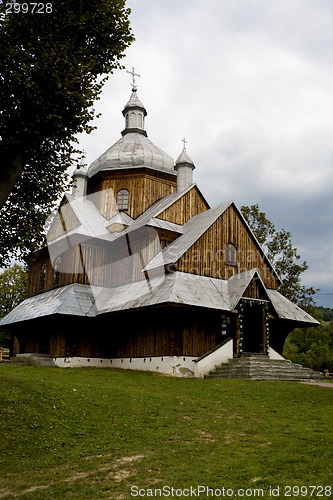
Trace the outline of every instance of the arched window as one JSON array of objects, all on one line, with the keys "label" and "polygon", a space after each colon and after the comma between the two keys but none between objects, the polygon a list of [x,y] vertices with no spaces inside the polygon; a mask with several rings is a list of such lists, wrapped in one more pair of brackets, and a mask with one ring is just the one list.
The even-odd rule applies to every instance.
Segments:
[{"label": "arched window", "polygon": [[236,265],[237,263],[237,252],[236,247],[232,244],[230,243],[226,245],[226,263],[232,265]]},{"label": "arched window", "polygon": [[118,210],[122,211],[127,210],[128,210],[129,204],[129,191],[126,189],[122,189],[118,191],[117,196],[117,202]]},{"label": "arched window", "polygon": [[138,116],[138,126],[139,128],[143,128],[143,117],[141,113],[139,113]]},{"label": "arched window", "polygon": [[54,287],[58,287],[60,282],[60,276],[61,262],[61,258],[59,255],[55,260],[53,264],[53,268],[54,272],[53,277],[53,285]]},{"label": "arched window", "polygon": [[39,292],[44,292],[45,287],[46,275],[46,265],[44,262],[41,267],[39,281]]}]

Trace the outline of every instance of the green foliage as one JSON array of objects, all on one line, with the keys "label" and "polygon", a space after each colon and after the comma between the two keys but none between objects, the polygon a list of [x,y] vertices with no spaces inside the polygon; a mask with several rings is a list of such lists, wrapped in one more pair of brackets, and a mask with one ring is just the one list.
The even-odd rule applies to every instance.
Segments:
[{"label": "green foliage", "polygon": [[27,499],[84,498],[131,498],[130,489],[133,484],[141,488],[153,488],[167,485],[182,488],[203,484],[216,488],[263,488],[268,499],[269,486],[332,484],[332,470],[330,458],[332,454],[331,431],[333,389],[316,387],[289,382],[261,382],[238,380],[215,380],[181,379],[140,372],[111,369],[70,369],[0,366],[0,446],[2,451],[0,459],[1,480],[0,495],[10,498],[22,497]]},{"label": "green foliage", "polygon": [[4,270],[0,275],[0,318],[4,317],[7,314],[22,301],[26,298],[27,278],[27,272],[26,268],[19,264],[15,264],[10,268]]},{"label": "green foliage", "polygon": [[276,230],[274,225],[269,221],[264,213],[260,211],[258,204],[250,206],[242,206],[241,211],[273,266],[282,283],[278,289],[284,296],[304,309],[308,309],[314,306],[313,296],[317,290],[312,287],[307,287],[301,284],[300,275],[309,268],[305,261],[300,262],[301,257],[292,243],[292,237],[291,233],[283,229],[279,231]]},{"label": "green foliage", "polygon": [[[27,254],[43,241],[43,224],[68,184],[66,170],[73,162],[75,136],[81,132],[91,133],[92,128],[89,124],[95,115],[94,102],[99,96],[105,81],[116,68],[122,68],[119,61],[124,55],[124,51],[133,40],[129,24],[129,9],[125,9],[125,0],[80,0],[73,2],[66,0],[52,0],[52,13],[37,14],[29,12],[8,14],[0,24],[0,98],[2,104],[0,114],[0,203],[1,211],[0,228],[1,240],[0,265],[4,265],[11,255]],[[0,6],[1,13],[5,11],[5,1]]]},{"label": "green foliage", "polygon": [[[14,264],[11,268],[4,270],[0,275],[0,318],[4,317],[7,314],[22,301],[26,298],[27,276],[27,272],[26,268],[18,264]],[[10,339],[10,334],[6,331],[0,330],[0,346],[9,347]]]},{"label": "green foliage", "polygon": [[295,362],[322,372],[327,370],[333,374],[333,319],[329,322],[322,322],[317,328],[300,328],[293,330],[287,338],[285,344],[283,354],[285,357]]},{"label": "green foliage", "polygon": [[321,306],[317,306],[316,308],[317,310],[321,315],[321,319],[324,321],[328,322],[332,320],[333,320],[333,309],[326,307]]}]

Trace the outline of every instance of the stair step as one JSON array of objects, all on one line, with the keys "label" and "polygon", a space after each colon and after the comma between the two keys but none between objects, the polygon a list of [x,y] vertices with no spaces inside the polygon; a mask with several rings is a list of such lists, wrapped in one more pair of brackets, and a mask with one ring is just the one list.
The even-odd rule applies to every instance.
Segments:
[{"label": "stair step", "polygon": [[9,362],[10,364],[20,366],[56,366],[54,361],[49,355],[45,354],[40,354],[29,353],[25,354],[19,354],[16,356],[11,358]]},{"label": "stair step", "polygon": [[217,367],[204,377],[207,378],[241,378],[259,380],[298,380],[323,379],[324,375],[309,368],[301,365],[292,363],[290,360],[271,360],[268,356],[258,355],[251,356],[247,355],[246,357],[234,358],[223,364]]}]

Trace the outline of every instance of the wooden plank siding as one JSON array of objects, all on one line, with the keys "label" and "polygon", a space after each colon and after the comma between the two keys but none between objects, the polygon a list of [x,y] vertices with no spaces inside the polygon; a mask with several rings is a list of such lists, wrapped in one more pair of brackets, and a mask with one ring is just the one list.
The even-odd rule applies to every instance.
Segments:
[{"label": "wooden plank siding", "polygon": [[49,318],[41,318],[32,324],[27,324],[25,329],[19,328],[15,331],[15,354],[32,352],[38,353],[49,348],[50,357],[69,357],[73,356],[86,357],[116,358],[166,356],[200,356],[214,347],[221,342],[221,315],[216,311],[192,308],[184,306],[149,307],[149,313],[145,310],[139,310],[127,311],[125,315],[117,313],[105,316],[94,321],[90,318],[73,317],[60,315]]},{"label": "wooden plank siding", "polygon": [[158,215],[157,218],[170,222],[182,225],[186,223],[190,218],[210,208],[206,201],[201,194],[196,185],[192,188],[178,200],[165,210]]},{"label": "wooden plank siding", "polygon": [[[77,283],[108,287],[114,287],[145,279],[145,275],[142,270],[154,256],[175,238],[174,233],[147,227],[129,235],[129,237],[121,236],[108,247],[89,244],[81,244],[69,249],[61,255],[60,272],[57,283],[55,279],[55,272],[48,253],[47,249],[43,249],[37,256],[35,260],[29,267],[27,297],[73,283]],[[40,278],[45,264],[45,276],[44,287],[40,287]]]},{"label": "wooden plank siding", "polygon": [[156,172],[143,168],[116,172],[102,172],[96,179],[91,179],[88,188],[88,194],[91,195],[94,202],[103,216],[108,219],[115,215],[118,211],[116,203],[117,192],[122,189],[127,189],[129,192],[129,206],[128,210],[124,210],[129,216],[135,219],[151,206],[154,202],[176,191],[177,185],[177,181],[176,177],[166,173]]},{"label": "wooden plank siding", "polygon": [[[176,263],[176,270],[201,275],[213,277],[221,279],[227,279],[234,274],[240,273],[253,268],[257,268],[264,283],[267,288],[276,289],[278,284],[269,265],[261,253],[255,241],[247,229],[233,205],[230,205],[224,212],[210,227],[183,255]],[[237,258],[236,265],[230,265],[225,262],[225,246],[230,243],[236,247],[237,253]]]},{"label": "wooden plank siding", "polygon": [[253,279],[243,294],[243,297],[256,299],[263,300],[268,300],[268,297],[261,283],[258,279]]}]

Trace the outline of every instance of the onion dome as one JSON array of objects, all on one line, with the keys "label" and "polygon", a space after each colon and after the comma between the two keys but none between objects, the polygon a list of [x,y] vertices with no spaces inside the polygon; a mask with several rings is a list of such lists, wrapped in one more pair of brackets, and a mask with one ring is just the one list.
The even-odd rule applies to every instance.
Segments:
[{"label": "onion dome", "polygon": [[122,132],[122,138],[120,139],[91,164],[88,171],[89,177],[95,176],[98,172],[103,171],[146,167],[151,169],[176,175],[173,159],[149,140],[145,128],[145,119],[147,112],[144,106],[138,97],[136,87],[133,86],[131,96],[124,108],[123,113],[125,120],[125,128]]},{"label": "onion dome", "polygon": [[177,172],[177,191],[181,192],[188,187],[193,184],[193,171],[195,167],[194,163],[188,154],[185,147],[185,143],[187,142],[184,137],[183,141],[184,143],[183,149],[176,161],[175,168]]}]

